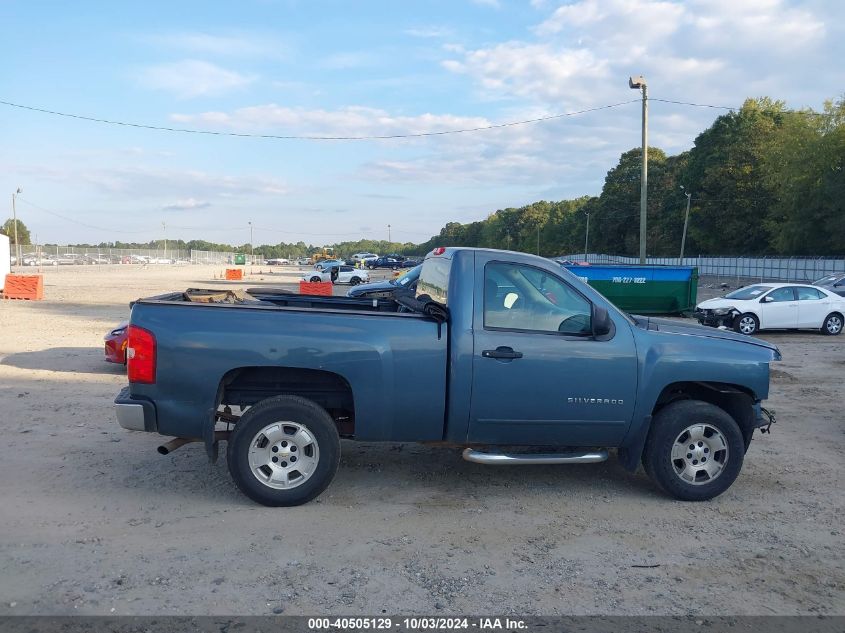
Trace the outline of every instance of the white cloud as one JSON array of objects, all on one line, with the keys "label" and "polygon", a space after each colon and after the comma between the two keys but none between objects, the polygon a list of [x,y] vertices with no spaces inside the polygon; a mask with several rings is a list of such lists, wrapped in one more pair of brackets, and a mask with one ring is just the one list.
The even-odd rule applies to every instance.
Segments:
[{"label": "white cloud", "polygon": [[261,175],[230,175],[194,170],[166,169],[158,167],[134,166],[110,167],[83,167],[75,165],[60,167],[47,167],[40,165],[21,165],[16,168],[16,172],[69,186],[84,184],[92,186],[102,194],[123,198],[146,199],[177,199],[183,202],[199,196],[198,201],[213,198],[259,197],[264,196],[274,197],[287,194],[290,190],[285,183],[275,178]]},{"label": "white cloud", "polygon": [[454,72],[466,74],[478,81],[485,90],[500,96],[516,96],[530,100],[553,101],[561,103],[584,103],[595,93],[594,82],[605,82],[609,74],[609,62],[596,56],[591,50],[585,48],[577,49],[558,48],[545,44],[529,44],[521,42],[507,42],[493,47],[466,52],[462,60],[448,60],[443,63],[444,67]]},{"label": "white cloud", "polygon": [[332,70],[346,70],[365,67],[374,65],[378,61],[378,57],[372,53],[360,51],[353,51],[349,52],[341,52],[330,55],[320,61],[319,66]]},{"label": "white cloud", "polygon": [[185,199],[181,199],[169,204],[163,206],[163,210],[172,210],[176,211],[183,210],[191,210],[207,208],[211,206],[211,203],[207,201],[198,200],[192,197]]},{"label": "white cloud", "polygon": [[427,113],[414,116],[393,115],[384,110],[360,106],[352,106],[334,110],[294,108],[270,104],[239,108],[232,112],[211,111],[197,114],[172,114],[171,120],[184,124],[197,125],[208,128],[245,132],[264,132],[282,135],[333,136],[379,136],[399,134],[409,134],[478,127],[490,125],[490,121],[483,117],[466,117],[446,114],[440,115]]},{"label": "white cloud", "polygon": [[706,101],[717,94],[720,104],[728,100],[739,105],[753,86],[773,87],[782,94],[794,93],[805,77],[796,75],[796,70],[836,56],[831,51],[826,26],[841,21],[841,8],[823,13],[813,4],[796,7],[781,0],[693,0],[686,2],[667,0],[579,0],[559,6],[532,30],[537,38],[501,43],[470,50],[455,49],[443,67],[469,77],[487,99],[513,99],[550,104],[558,111],[619,101],[625,94],[625,79],[631,74],[644,74],[649,81],[652,96],[697,98]]},{"label": "white cloud", "polygon": [[255,33],[241,34],[216,34],[201,32],[184,31],[180,32],[160,34],[145,37],[144,40],[160,48],[168,49],[201,56],[224,57],[277,58],[288,56],[288,47],[280,40]]},{"label": "white cloud", "polygon": [[143,69],[139,78],[141,85],[151,89],[165,91],[184,99],[206,96],[218,96],[245,87],[254,81],[257,77],[229,70],[208,62],[199,60],[188,59],[180,61],[152,66]]},{"label": "white cloud", "polygon": [[439,38],[450,37],[453,35],[453,31],[447,27],[437,26],[422,26],[420,27],[406,29],[404,33],[411,36],[421,38]]}]

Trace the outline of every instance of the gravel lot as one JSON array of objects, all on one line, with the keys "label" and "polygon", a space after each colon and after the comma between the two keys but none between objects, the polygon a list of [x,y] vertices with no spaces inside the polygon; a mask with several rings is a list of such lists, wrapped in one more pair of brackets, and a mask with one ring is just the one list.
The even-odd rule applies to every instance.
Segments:
[{"label": "gravel lot", "polygon": [[[582,466],[493,468],[464,462],[457,450],[408,445],[344,443],[341,467],[333,484],[317,501],[294,509],[269,509],[251,503],[234,488],[223,460],[211,466],[197,443],[163,457],[155,452],[160,436],[123,431],[115,422],[111,399],[125,382],[123,369],[102,361],[103,333],[126,316],[130,299],[193,286],[230,286],[213,280],[223,267],[66,267],[45,272],[44,302],[0,302],[0,398],[8,442],[0,446],[0,614],[378,614],[382,613],[627,614],[845,614],[842,460],[845,452],[842,387],[845,374],[845,338],[802,332],[764,334],[782,350],[784,361],[775,366],[770,404],[780,419],[771,436],[755,436],[741,477],[728,492],[710,503],[673,502],[655,490],[642,472],[629,475],[614,462]],[[240,287],[295,279],[290,275],[255,275]]]}]

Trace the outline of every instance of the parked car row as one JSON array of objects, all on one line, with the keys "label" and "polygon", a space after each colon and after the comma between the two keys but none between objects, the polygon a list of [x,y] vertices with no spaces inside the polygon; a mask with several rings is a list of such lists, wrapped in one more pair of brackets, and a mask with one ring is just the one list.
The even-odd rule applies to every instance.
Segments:
[{"label": "parked car row", "polygon": [[[67,253],[63,254],[33,253],[26,253],[21,256],[21,265],[27,266],[89,265],[126,264],[190,264],[188,260],[169,258],[157,258],[140,255],[131,255]],[[15,258],[12,256],[12,264],[15,264]]]}]

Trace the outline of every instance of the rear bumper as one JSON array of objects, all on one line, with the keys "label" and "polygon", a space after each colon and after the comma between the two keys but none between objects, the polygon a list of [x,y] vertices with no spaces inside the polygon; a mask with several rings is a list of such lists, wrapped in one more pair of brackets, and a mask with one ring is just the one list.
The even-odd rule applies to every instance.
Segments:
[{"label": "rear bumper", "polygon": [[124,387],[114,401],[116,415],[119,425],[127,430],[157,432],[156,406],[151,401],[132,398],[129,392],[129,387]]}]

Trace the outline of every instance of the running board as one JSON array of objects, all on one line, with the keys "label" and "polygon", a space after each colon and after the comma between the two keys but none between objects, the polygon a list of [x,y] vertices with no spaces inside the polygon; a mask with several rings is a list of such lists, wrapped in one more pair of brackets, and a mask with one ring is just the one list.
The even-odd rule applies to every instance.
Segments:
[{"label": "running board", "polygon": [[579,464],[603,462],[609,458],[606,450],[599,450],[580,453],[572,452],[573,453],[521,454],[491,453],[481,452],[471,448],[463,450],[463,458],[468,461],[488,465],[514,465],[537,464]]}]

